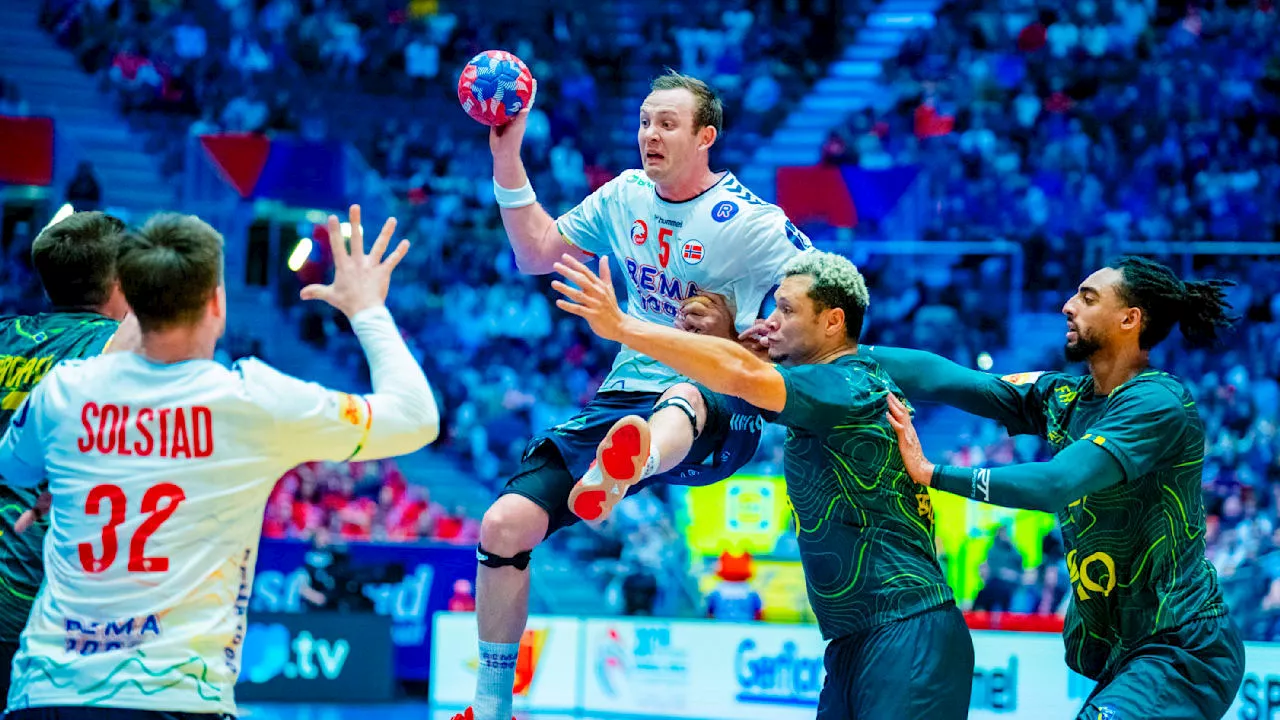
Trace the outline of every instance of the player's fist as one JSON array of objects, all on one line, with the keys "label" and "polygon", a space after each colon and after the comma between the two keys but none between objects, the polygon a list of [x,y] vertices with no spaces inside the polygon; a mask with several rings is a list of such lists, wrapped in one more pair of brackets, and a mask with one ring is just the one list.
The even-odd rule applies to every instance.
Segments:
[{"label": "player's fist", "polygon": [[51,495],[47,492],[43,492],[38,497],[36,504],[31,508],[22,513],[15,523],[14,528],[15,532],[20,534],[24,532],[36,523],[44,520],[51,506]]},{"label": "player's fist", "polygon": [[678,329],[698,334],[705,334],[730,339],[734,338],[734,314],[727,297],[714,293],[703,293],[686,299],[677,312],[674,326]]},{"label": "player's fist", "polygon": [[529,102],[526,107],[520,110],[510,122],[490,128],[489,143],[493,157],[519,155],[525,133],[527,128],[528,114],[533,107],[536,100],[538,82],[534,79],[532,92]]}]

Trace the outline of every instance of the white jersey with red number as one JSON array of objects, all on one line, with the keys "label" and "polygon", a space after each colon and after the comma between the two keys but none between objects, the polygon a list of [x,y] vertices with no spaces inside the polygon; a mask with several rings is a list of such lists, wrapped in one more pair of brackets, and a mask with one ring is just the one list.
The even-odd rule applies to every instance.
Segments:
[{"label": "white jersey with red number", "polygon": [[421,447],[423,438],[370,442],[377,398],[346,395],[289,377],[256,360],[241,361],[232,370],[203,359],[161,366],[129,353],[61,364],[37,387],[0,444],[0,468],[7,483],[34,486],[47,473],[53,501],[44,556],[47,578],[37,597],[14,664],[8,709],[49,706],[105,706],[205,713],[235,713],[233,689],[240,668],[242,644],[265,503],[277,479],[304,460],[345,460],[358,455],[396,454]]},{"label": "white jersey with red number", "polygon": [[[627,170],[609,182],[556,221],[560,233],[572,245],[595,256],[610,255],[612,272],[622,275],[627,289],[627,312],[632,316],[670,326],[682,301],[704,290],[727,296],[735,315],[735,324],[739,332],[750,327],[781,277],[782,268],[790,259],[811,247],[809,240],[788,219],[780,208],[753,195],[730,173],[725,173],[718,183],[690,201],[670,202],[659,197],[655,186],[642,170]],[[680,379],[674,371],[624,346],[600,390],[661,392]]]}]

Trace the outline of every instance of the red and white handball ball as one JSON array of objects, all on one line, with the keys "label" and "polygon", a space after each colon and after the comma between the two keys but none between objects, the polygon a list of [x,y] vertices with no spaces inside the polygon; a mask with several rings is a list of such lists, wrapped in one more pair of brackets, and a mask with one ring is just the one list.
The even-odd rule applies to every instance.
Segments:
[{"label": "red and white handball ball", "polygon": [[463,108],[470,117],[485,125],[500,126],[509,122],[532,102],[534,79],[528,67],[517,57],[509,52],[497,50],[487,50],[473,57],[463,69],[458,82],[458,98]]}]

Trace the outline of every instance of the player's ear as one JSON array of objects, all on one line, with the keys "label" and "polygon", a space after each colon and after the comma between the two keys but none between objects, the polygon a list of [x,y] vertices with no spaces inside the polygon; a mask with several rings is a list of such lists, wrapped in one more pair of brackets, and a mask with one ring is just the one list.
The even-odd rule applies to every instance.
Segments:
[{"label": "player's ear", "polygon": [[1122,329],[1129,331],[1133,331],[1140,330],[1142,326],[1143,316],[1143,312],[1140,308],[1134,307],[1129,307],[1126,311],[1121,324]]},{"label": "player's ear", "polygon": [[829,335],[839,334],[843,335],[846,334],[846,318],[844,309],[839,307],[833,307],[825,311],[826,317],[826,333]]},{"label": "player's ear", "polygon": [[699,142],[698,149],[701,151],[709,150],[718,138],[718,132],[714,126],[709,125],[703,127],[698,133],[698,138]]},{"label": "player's ear", "polygon": [[210,302],[210,311],[215,318],[225,318],[227,306],[226,293],[224,285],[219,285],[216,289]]}]

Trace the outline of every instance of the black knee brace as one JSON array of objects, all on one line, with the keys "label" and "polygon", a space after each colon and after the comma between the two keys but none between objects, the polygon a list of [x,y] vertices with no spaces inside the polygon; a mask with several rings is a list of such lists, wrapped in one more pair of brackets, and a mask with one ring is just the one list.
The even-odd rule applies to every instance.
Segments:
[{"label": "black knee brace", "polygon": [[518,553],[512,557],[503,557],[495,555],[487,551],[478,544],[476,550],[476,556],[479,563],[487,567],[494,568],[498,568],[510,566],[522,571],[526,570],[531,558],[531,551],[525,551]]},{"label": "black knee brace", "polygon": [[697,421],[696,414],[691,404],[684,398],[676,396],[665,399],[658,403],[654,408],[651,417],[661,410],[667,407],[674,407],[682,411],[687,417],[691,425],[693,437],[696,440],[700,434],[697,425]]}]

